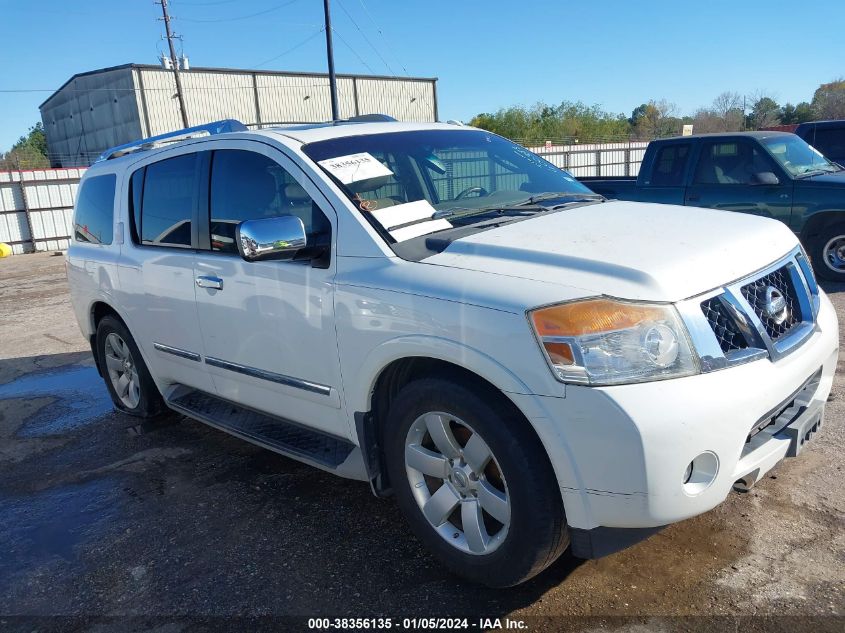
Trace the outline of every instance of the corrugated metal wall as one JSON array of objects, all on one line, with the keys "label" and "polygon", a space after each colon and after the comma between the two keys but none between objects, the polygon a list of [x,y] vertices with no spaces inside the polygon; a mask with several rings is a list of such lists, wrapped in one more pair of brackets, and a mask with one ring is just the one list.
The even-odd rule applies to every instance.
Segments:
[{"label": "corrugated metal wall", "polygon": [[0,172],[0,241],[10,244],[15,254],[36,250],[40,251],[61,250],[67,248],[71,229],[72,209],[79,182],[85,169],[52,169],[15,172]]},{"label": "corrugated metal wall", "polygon": [[[90,164],[97,155],[110,147],[181,128],[182,123],[173,72],[156,66],[129,65],[75,77],[42,105],[41,112],[53,164],[67,167]],[[328,80],[326,75],[218,69],[193,69],[181,73],[189,125],[196,125],[233,117],[247,124],[326,121],[331,118]],[[437,115],[435,79],[364,77],[341,75],[338,79],[340,117],[346,118],[360,114],[383,113],[404,121],[436,121]]]},{"label": "corrugated metal wall", "polygon": [[47,139],[52,165],[68,167],[89,165],[103,150],[139,137],[141,133],[135,88],[131,71],[127,69],[116,69],[74,78],[64,86],[41,107],[41,116]]}]

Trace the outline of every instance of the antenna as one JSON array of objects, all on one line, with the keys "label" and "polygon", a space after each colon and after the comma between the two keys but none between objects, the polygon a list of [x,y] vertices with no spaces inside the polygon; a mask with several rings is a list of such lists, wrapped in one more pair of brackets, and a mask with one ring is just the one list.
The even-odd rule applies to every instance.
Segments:
[{"label": "antenna", "polygon": [[[183,93],[179,67],[181,61],[177,58],[173,41],[176,37],[171,31],[170,23],[171,19],[168,10],[167,0],[158,0],[156,3],[161,5],[164,24],[170,52],[170,63],[174,73],[177,95],[183,126],[183,128],[188,128],[189,126]],[[168,65],[163,60],[166,69]]]}]

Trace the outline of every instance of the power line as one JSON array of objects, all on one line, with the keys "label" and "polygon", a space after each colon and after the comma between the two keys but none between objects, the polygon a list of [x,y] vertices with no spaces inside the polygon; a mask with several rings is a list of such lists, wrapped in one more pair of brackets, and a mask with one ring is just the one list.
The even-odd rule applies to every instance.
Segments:
[{"label": "power line", "polygon": [[388,51],[394,58],[398,62],[406,76],[409,76],[407,69],[395,53],[389,43],[386,37],[367,7],[364,0],[359,0],[361,5],[372,24],[381,37]]},{"label": "power line", "polygon": [[326,28],[322,27],[306,38],[290,48],[279,54],[273,57],[255,65],[256,68],[269,64],[303,46],[321,34]]},{"label": "power line", "polygon": [[274,12],[298,2],[298,0],[289,0],[289,1],[268,9],[245,15],[231,17],[221,18],[203,19],[181,18],[179,19],[185,22],[200,23],[211,23],[228,22],[244,20],[268,14]]},{"label": "power line", "polygon": [[395,76],[396,73],[393,70],[377,48],[373,44],[349,12],[341,2],[340,0],[336,0],[338,5],[344,12],[368,45],[373,49],[379,58],[387,68],[389,73]]},{"label": "power line", "polygon": [[340,39],[343,44],[348,48],[370,72],[371,74],[375,75],[376,73],[373,69],[363,58],[336,29],[332,27],[332,32],[337,35]]}]

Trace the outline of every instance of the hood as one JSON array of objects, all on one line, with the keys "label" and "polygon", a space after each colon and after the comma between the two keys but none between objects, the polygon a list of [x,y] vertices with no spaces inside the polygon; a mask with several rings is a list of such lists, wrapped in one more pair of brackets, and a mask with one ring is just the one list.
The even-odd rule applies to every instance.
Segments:
[{"label": "hood", "polygon": [[683,206],[612,201],[562,210],[478,233],[455,241],[442,252],[424,260],[429,264],[487,272],[519,279],[528,279],[583,289],[592,295],[605,295],[636,300],[675,301],[691,297],[746,276],[784,256],[798,244],[797,239],[787,227],[778,221],[745,214]]},{"label": "hood", "polygon": [[820,174],[804,178],[795,179],[799,185],[807,185],[814,186],[819,185],[837,187],[845,187],[845,170],[842,171],[824,174]]}]

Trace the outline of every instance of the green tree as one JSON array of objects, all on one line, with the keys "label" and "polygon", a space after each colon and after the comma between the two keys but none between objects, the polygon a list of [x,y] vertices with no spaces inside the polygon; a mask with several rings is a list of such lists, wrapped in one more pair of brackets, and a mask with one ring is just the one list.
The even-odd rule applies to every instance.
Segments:
[{"label": "green tree", "polygon": [[747,129],[756,130],[777,125],[781,123],[781,108],[771,97],[765,96],[761,96],[754,101],[750,112],[746,117],[746,125]]},{"label": "green tree", "polygon": [[0,155],[0,169],[15,169],[19,167],[29,169],[46,168],[50,166],[48,157],[47,142],[42,123],[38,122],[30,128],[27,134],[20,137],[10,150],[4,154]]},{"label": "green tree", "polygon": [[811,105],[818,119],[840,119],[845,118],[845,79],[840,78],[829,83],[820,85],[814,94]]},{"label": "green tree", "polygon": [[556,107],[540,102],[531,107],[515,106],[504,108],[495,113],[484,113],[477,115],[470,121],[471,125],[494,132],[506,137],[528,145],[541,144],[547,140],[559,142],[586,141],[612,139],[627,139],[630,134],[630,124],[624,115],[606,112],[596,105],[588,106],[581,102],[563,102]]},{"label": "green tree", "polygon": [[796,105],[788,103],[782,107],[780,117],[782,124],[797,124],[814,120],[815,117],[812,106],[806,102],[802,102]]},{"label": "green tree", "polygon": [[682,123],[680,119],[674,115],[677,109],[675,105],[663,99],[658,101],[651,100],[647,103],[637,107],[632,113],[631,120],[634,134],[637,138],[646,140],[680,134]]}]

